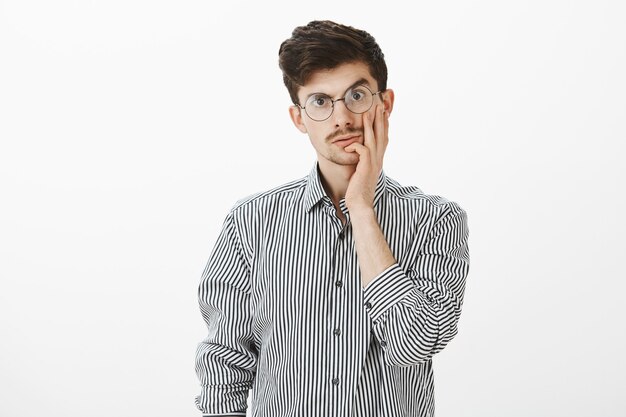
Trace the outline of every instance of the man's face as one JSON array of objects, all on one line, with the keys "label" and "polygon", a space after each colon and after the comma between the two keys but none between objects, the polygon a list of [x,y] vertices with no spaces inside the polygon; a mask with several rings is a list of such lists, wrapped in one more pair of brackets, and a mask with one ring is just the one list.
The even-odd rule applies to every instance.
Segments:
[{"label": "man's face", "polygon": [[[340,165],[357,165],[360,156],[355,152],[348,152],[343,149],[352,142],[364,143],[363,128],[363,114],[355,114],[346,107],[345,101],[334,102],[334,110],[328,119],[321,121],[317,121],[310,118],[305,111],[295,106],[290,107],[290,115],[297,128],[308,135],[321,163],[329,162]],[[316,94],[324,94],[335,100],[343,98],[349,89],[360,85],[368,87],[375,94],[378,90],[378,84],[371,75],[367,65],[360,62],[343,64],[331,70],[325,70],[314,73],[306,84],[299,89],[298,96],[301,106],[306,107],[308,98]],[[381,95],[374,95],[372,107],[366,112],[371,114],[370,120],[372,120],[377,105],[385,104],[385,108],[390,112],[393,102],[393,92],[388,90],[389,94]]]}]

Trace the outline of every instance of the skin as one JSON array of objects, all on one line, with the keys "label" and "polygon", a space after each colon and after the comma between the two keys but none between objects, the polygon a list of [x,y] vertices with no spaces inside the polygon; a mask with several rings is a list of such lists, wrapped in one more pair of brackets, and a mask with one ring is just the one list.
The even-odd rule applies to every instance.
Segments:
[{"label": "skin", "polygon": [[[361,274],[362,285],[364,289],[373,279],[396,261],[381,230],[373,207],[376,183],[383,166],[383,160],[388,141],[388,118],[393,108],[394,96],[393,90],[389,89],[382,94],[375,96],[374,104],[368,112],[361,114],[354,114],[346,108],[343,101],[335,103],[333,114],[325,121],[315,121],[309,118],[306,113],[296,106],[289,107],[290,116],[295,126],[302,132],[307,134],[317,154],[322,182],[326,191],[336,208],[337,215],[344,224],[346,220],[339,207],[339,201],[345,197],[345,202],[349,212]],[[316,72],[298,92],[300,103],[305,103],[308,96],[314,93],[323,93],[335,99],[343,97],[347,89],[360,79],[367,80],[365,84],[374,92],[378,91],[378,85],[364,62],[347,63],[333,69]],[[334,140],[350,135],[349,145]]]}]

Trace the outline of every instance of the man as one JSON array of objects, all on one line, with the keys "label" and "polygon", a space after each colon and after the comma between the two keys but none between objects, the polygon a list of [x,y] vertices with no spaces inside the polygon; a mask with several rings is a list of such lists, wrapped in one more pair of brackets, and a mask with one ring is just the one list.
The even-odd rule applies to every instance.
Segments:
[{"label": "man", "polygon": [[317,154],[317,163],[306,177],[240,200],[229,212],[198,287],[201,311],[208,328],[208,337],[198,346],[196,368],[203,389],[195,402],[204,415],[246,415],[250,390],[249,415],[274,417],[289,416],[432,416],[434,412],[432,357],[456,335],[469,263],[466,214],[460,206],[441,197],[422,193],[417,187],[404,187],[383,173],[383,156],[388,143],[388,120],[393,108],[394,92],[387,88],[387,68],[380,48],[369,33],[329,21],[314,21],[295,30],[279,49],[279,66],[294,105],[288,110],[295,126],[309,138]]}]

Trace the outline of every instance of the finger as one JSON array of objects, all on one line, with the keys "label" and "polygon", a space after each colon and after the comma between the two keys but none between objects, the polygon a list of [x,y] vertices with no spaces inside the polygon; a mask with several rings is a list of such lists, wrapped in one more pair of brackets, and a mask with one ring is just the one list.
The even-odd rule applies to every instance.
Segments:
[{"label": "finger", "polygon": [[384,111],[384,118],[383,116],[384,122],[384,143],[383,154],[389,142],[389,132],[388,134],[389,128],[389,115],[390,115],[388,111]]},{"label": "finger", "polygon": [[370,155],[370,149],[363,145],[357,142],[354,142],[343,149],[349,152],[355,152],[359,154],[361,160],[365,161],[369,159]]},{"label": "finger", "polygon": [[363,120],[364,144],[365,146],[371,149],[375,149],[376,142],[375,141],[375,135],[373,127],[373,121],[371,120],[371,116],[369,112],[363,114],[362,122]]},{"label": "finger", "polygon": [[375,126],[375,130],[377,153],[378,155],[382,155],[385,149],[387,140],[385,128],[386,119],[384,113],[384,105],[377,105],[376,112]]}]

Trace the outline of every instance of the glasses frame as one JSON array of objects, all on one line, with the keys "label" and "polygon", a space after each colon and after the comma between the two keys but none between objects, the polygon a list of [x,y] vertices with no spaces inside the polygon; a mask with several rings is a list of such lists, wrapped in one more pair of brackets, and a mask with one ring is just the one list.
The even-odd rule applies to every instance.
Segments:
[{"label": "glasses frame", "polygon": [[[343,97],[336,99],[334,99],[327,95],[323,94],[329,98],[331,102],[331,112],[326,118],[322,119],[315,119],[307,112],[306,107],[308,106],[302,106],[297,103],[294,103],[297,107],[304,111],[310,119],[314,121],[321,122],[329,119],[332,115],[334,113],[335,103],[339,101],[344,101],[346,109],[355,114],[362,114],[370,110],[373,105],[374,101],[374,96],[378,95],[382,93],[387,90],[380,90],[374,93],[372,90],[365,85],[358,85],[347,89]],[[356,112],[350,109],[345,103],[346,97],[350,91],[361,87],[367,89],[371,93],[372,97],[372,102],[369,107],[365,110],[361,112]]]}]

